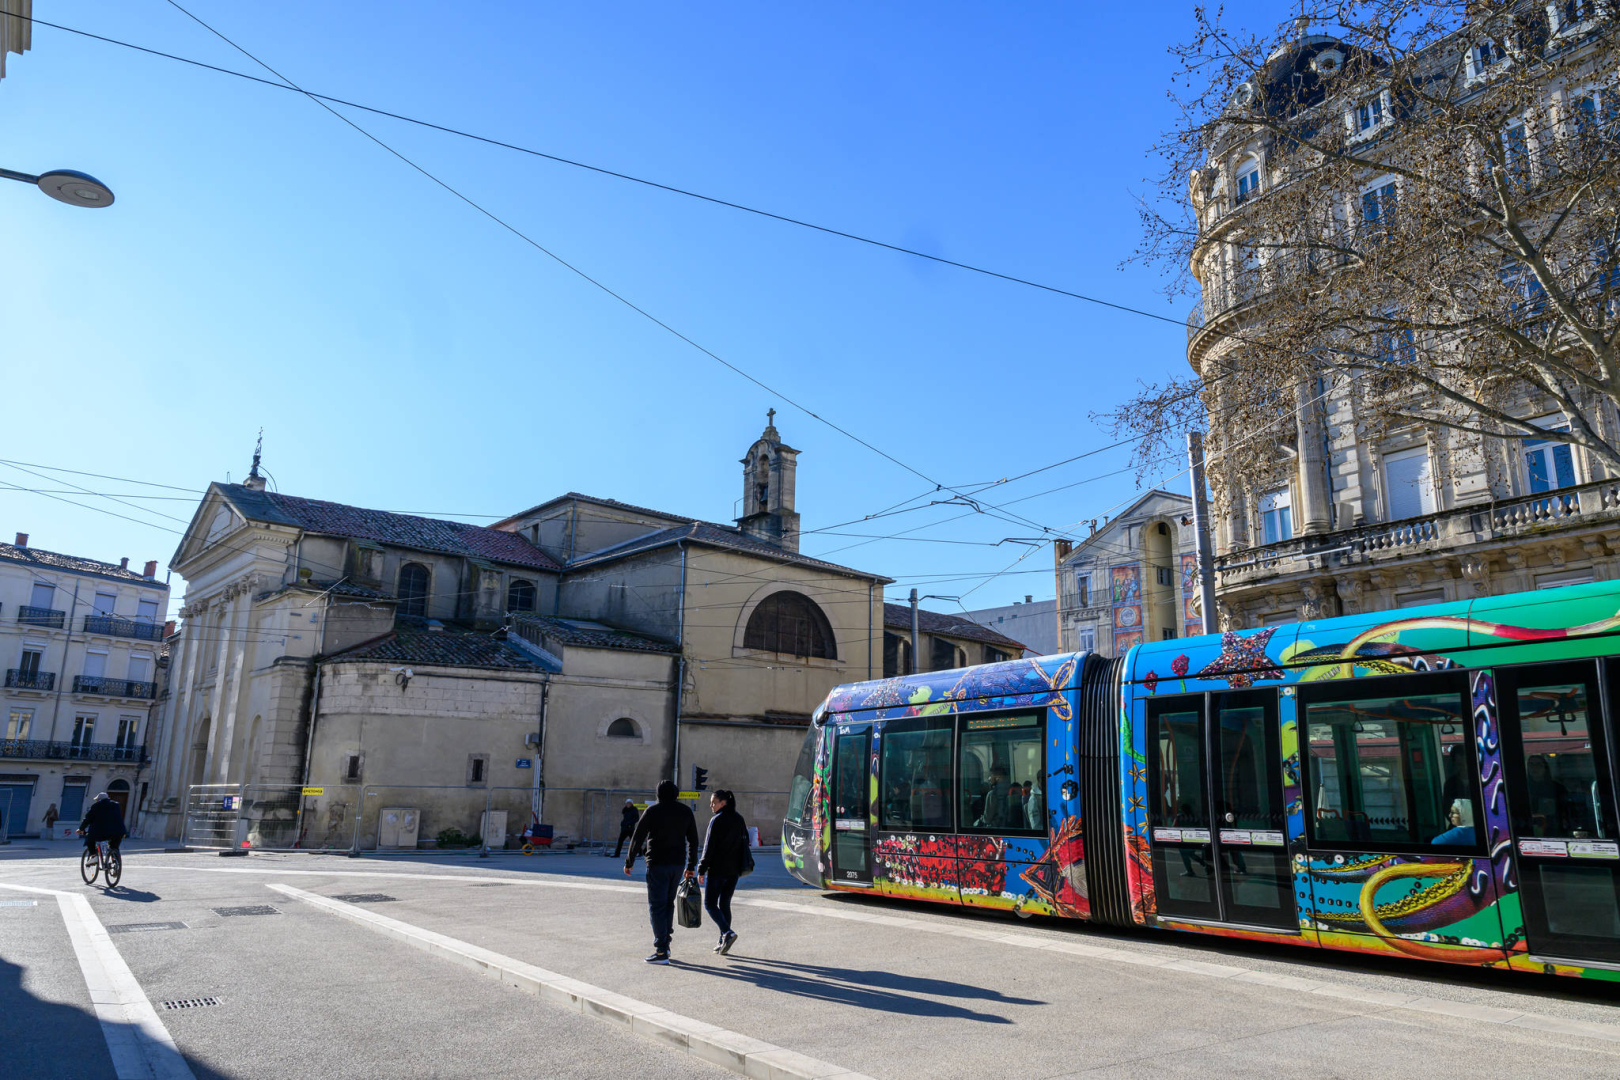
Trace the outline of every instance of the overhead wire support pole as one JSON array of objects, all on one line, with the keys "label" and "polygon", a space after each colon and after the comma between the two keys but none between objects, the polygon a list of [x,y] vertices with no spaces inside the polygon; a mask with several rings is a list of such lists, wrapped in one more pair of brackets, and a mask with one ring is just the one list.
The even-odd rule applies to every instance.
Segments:
[{"label": "overhead wire support pole", "polygon": [[1192,490],[1192,509],[1197,548],[1199,591],[1205,633],[1212,633],[1217,628],[1215,589],[1212,548],[1209,530],[1211,522],[1207,500],[1207,490],[1204,467],[1203,432],[1188,431],[1187,440]]}]

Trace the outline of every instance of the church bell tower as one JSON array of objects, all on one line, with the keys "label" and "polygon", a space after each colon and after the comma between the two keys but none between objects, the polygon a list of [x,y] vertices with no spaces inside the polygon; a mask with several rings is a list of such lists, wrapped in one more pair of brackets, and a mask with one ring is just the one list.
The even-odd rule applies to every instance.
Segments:
[{"label": "church bell tower", "polygon": [[793,552],[799,549],[799,516],[795,509],[795,480],[797,451],[783,443],[774,423],[775,409],[770,409],[766,428],[741,460],[743,467],[743,489],[742,514],[736,522],[745,533]]}]

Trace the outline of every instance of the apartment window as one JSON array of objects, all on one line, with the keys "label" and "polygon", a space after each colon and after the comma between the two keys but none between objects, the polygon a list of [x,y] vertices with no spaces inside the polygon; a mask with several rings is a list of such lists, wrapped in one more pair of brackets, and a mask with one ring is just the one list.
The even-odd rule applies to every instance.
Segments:
[{"label": "apartment window", "polygon": [[468,755],[467,782],[469,786],[481,786],[487,783],[488,754],[479,754],[477,755]]},{"label": "apartment window", "polygon": [[1357,107],[1355,111],[1355,127],[1358,132],[1368,132],[1382,125],[1384,121],[1384,109],[1383,94],[1379,93]]},{"label": "apartment window", "polygon": [[1488,41],[1474,46],[1470,51],[1470,65],[1472,78],[1482,78],[1494,67],[1506,60],[1506,51],[1502,44],[1494,41]]},{"label": "apartment window", "polygon": [[1171,640],[1177,638],[1177,631],[1173,628],[1163,628],[1160,635],[1162,640]]},{"label": "apartment window", "polygon": [[[1573,486],[1577,483],[1571,444],[1535,439],[1524,441],[1522,452],[1527,490],[1532,494]],[[1556,430],[1568,430],[1561,427]]]},{"label": "apartment window", "polygon": [[1166,566],[1155,566],[1157,584],[1161,586],[1173,586],[1175,582],[1173,569]]},{"label": "apartment window", "polygon": [[1082,608],[1090,606],[1090,574],[1076,574],[1075,579],[1075,590],[1076,606]]},{"label": "apartment window", "polygon": [[98,616],[110,616],[115,613],[117,597],[115,593],[97,592],[94,597],[92,605],[93,613]]},{"label": "apartment window", "polygon": [[26,678],[32,678],[38,675],[46,645],[35,643],[25,643],[20,656],[19,665],[19,673]]},{"label": "apartment window", "polygon": [[1554,29],[1555,33],[1564,33],[1594,18],[1596,14],[1596,0],[1558,0],[1549,6],[1553,17]]},{"label": "apartment window", "polygon": [[1365,191],[1362,196],[1362,218],[1364,232],[1375,241],[1393,234],[1398,203],[1398,189],[1395,181],[1387,180]]},{"label": "apartment window", "polygon": [[1504,161],[1510,183],[1520,187],[1527,186],[1530,180],[1530,155],[1525,123],[1519,122],[1506,127],[1502,133],[1502,142]]},{"label": "apartment window", "polygon": [[344,780],[357,783],[361,778],[361,755],[357,753],[346,755],[344,771]]},{"label": "apartment window", "polygon": [[[1377,332],[1375,341],[1377,358],[1385,365],[1410,364],[1415,358],[1415,338],[1413,329],[1408,325],[1386,325]],[[1403,318],[1399,312],[1388,311],[1384,313],[1384,320],[1397,323]]]},{"label": "apartment window", "polygon": [[1096,650],[1096,627],[1092,623],[1076,628],[1076,651],[1091,652]]},{"label": "apartment window", "polygon": [[1293,527],[1291,515],[1291,499],[1289,490],[1285,488],[1265,495],[1260,500],[1261,529],[1265,545],[1290,540],[1293,536]]},{"label": "apartment window", "polygon": [[1388,520],[1397,520],[1434,513],[1435,505],[1430,458],[1426,447],[1388,455],[1384,459]]},{"label": "apartment window", "polygon": [[1260,185],[1260,171],[1258,162],[1249,159],[1240,165],[1237,183],[1237,193],[1236,202],[1241,205],[1257,193]]},{"label": "apartment window", "polygon": [[101,650],[89,650],[85,655],[82,674],[88,678],[103,678],[106,674],[108,652]]},{"label": "apartment window", "polygon": [[1545,289],[1532,270],[1516,262],[1508,262],[1500,272],[1499,277],[1508,297],[1508,316],[1510,324],[1528,334],[1537,335],[1545,329],[1545,317],[1547,310],[1547,299]]},{"label": "apartment window", "polygon": [[75,719],[70,751],[70,756],[74,757],[81,756],[89,747],[93,740],[93,733],[96,721],[96,714],[78,714]]},{"label": "apartment window", "polygon": [[138,744],[139,716],[124,715],[120,717],[116,741],[115,745],[121,752],[120,756],[128,757]]},{"label": "apartment window", "polygon": [[134,682],[147,682],[150,676],[152,659],[150,656],[136,654],[130,657],[127,676],[128,680]]},{"label": "apartment window", "polygon": [[30,606],[42,609],[52,609],[53,605],[55,589],[53,585],[41,583],[34,583],[32,587]]},{"label": "apartment window", "polygon": [[143,598],[138,601],[137,620],[144,623],[154,623],[158,621],[159,605],[156,599]]},{"label": "apartment window", "polygon": [[4,737],[8,740],[25,740],[29,738],[33,714],[33,710],[13,709],[9,711]]}]

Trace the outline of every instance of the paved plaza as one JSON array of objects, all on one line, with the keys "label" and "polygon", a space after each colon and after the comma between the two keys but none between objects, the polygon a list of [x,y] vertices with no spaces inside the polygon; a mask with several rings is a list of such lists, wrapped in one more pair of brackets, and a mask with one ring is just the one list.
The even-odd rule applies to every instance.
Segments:
[{"label": "paved plaza", "polygon": [[131,844],[118,890],[84,887],[71,845],[21,841],[0,850],[0,1010],[7,1036],[0,1074],[21,1077],[692,1077],[742,1074],[761,1077],[1210,1076],[1607,1076],[1620,1072],[1620,993],[1599,984],[1368,960],[1004,917],[821,893],[792,881],[768,853],[737,895],[738,946],[728,958],[714,955],[710,928],[676,931],[673,966],[651,969],[643,889],[600,855],[350,858],[264,853],[236,859]]}]

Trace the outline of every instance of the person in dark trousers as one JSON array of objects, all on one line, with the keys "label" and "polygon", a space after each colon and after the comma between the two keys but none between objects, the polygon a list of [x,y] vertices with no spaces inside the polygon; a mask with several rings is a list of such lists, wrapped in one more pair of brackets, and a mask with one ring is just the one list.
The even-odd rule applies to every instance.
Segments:
[{"label": "person in dark trousers", "polygon": [[627,877],[631,875],[636,854],[646,845],[646,880],[650,920],[654,934],[654,952],[644,959],[650,964],[668,965],[672,934],[677,884],[684,878],[693,877],[699,850],[699,842],[693,810],[678,801],[679,789],[673,781],[665,780],[657,786],[657,800],[641,817],[632,835],[629,856],[623,867]]},{"label": "person in dark trousers", "polygon": [[714,951],[722,955],[728,954],[738,937],[732,928],[730,903],[742,871],[749,845],[747,827],[743,818],[735,809],[733,792],[718,788],[711,795],[712,816],[708,824],[702,854],[697,867],[700,882],[705,888],[705,908],[721,933]]},{"label": "person in dark trousers", "polygon": [[112,850],[116,852],[119,848],[121,840],[127,833],[119,804],[110,799],[106,792],[96,794],[80,824],[79,831],[84,838],[86,850],[93,850],[96,843],[104,840],[109,842]]},{"label": "person in dark trousers", "polygon": [[625,841],[633,836],[640,815],[632,799],[626,799],[621,815],[621,826],[615,851],[611,857],[616,858],[621,856]]}]

